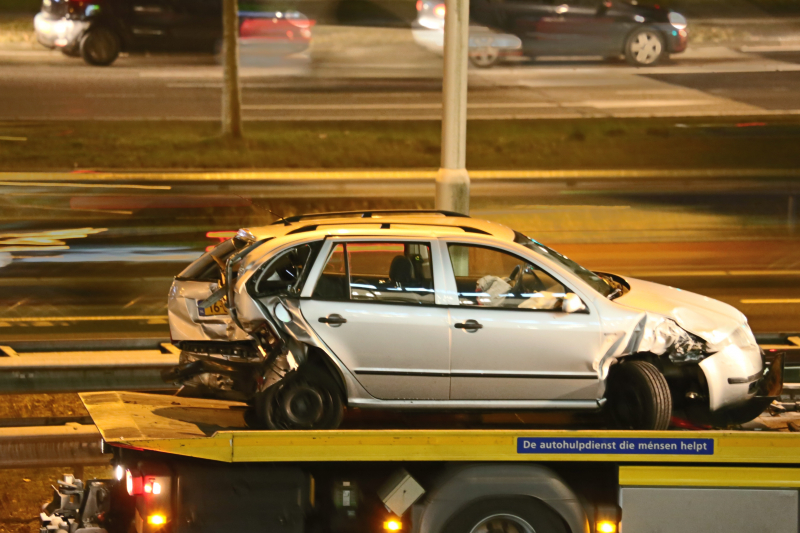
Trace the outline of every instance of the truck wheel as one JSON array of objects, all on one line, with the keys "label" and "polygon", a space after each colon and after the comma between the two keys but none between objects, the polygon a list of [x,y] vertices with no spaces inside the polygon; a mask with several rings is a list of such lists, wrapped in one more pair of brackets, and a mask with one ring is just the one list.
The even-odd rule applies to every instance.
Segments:
[{"label": "truck wheel", "polygon": [[91,29],[82,36],[80,43],[80,55],[87,64],[95,66],[107,66],[113,63],[119,55],[120,49],[120,43],[119,39],[115,33],[109,29],[101,26]]},{"label": "truck wheel", "polygon": [[635,67],[653,66],[662,61],[668,54],[667,48],[664,39],[659,31],[653,28],[644,27],[635,31],[627,38],[624,51],[627,62]]},{"label": "truck wheel", "polygon": [[672,403],[670,391],[665,377],[654,365],[645,361],[630,361],[611,366],[606,387],[607,408],[612,426],[621,429],[652,430],[664,430],[668,428],[672,411]]},{"label": "truck wheel", "polygon": [[567,533],[567,529],[558,515],[544,504],[532,498],[501,498],[482,501],[468,507],[452,518],[445,527],[442,533]]},{"label": "truck wheel", "polygon": [[265,426],[271,429],[297,430],[302,429],[336,429],[343,419],[343,402],[336,383],[326,372],[312,367],[291,373],[257,397],[257,410]]}]

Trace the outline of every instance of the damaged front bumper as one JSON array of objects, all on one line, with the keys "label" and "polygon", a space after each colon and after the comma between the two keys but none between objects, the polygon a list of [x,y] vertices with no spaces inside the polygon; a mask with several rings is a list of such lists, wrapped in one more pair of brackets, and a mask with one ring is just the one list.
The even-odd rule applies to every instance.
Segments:
[{"label": "damaged front bumper", "polygon": [[758,350],[763,362],[763,370],[754,375],[746,376],[730,374],[732,368],[731,361],[723,357],[716,361],[717,354],[703,361],[700,365],[706,375],[714,375],[717,380],[725,379],[727,388],[720,390],[719,386],[714,387],[709,380],[709,398],[711,408],[712,425],[723,427],[748,422],[759,416],[769,405],[780,397],[783,388],[784,352],[777,352],[772,361],[765,361],[763,352]]}]

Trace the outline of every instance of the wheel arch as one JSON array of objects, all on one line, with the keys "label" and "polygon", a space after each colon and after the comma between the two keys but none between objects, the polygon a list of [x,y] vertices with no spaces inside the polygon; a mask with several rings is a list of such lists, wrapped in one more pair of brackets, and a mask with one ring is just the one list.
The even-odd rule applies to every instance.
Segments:
[{"label": "wheel arch", "polygon": [[578,497],[557,473],[546,467],[538,465],[505,464],[501,463],[459,466],[451,468],[439,479],[434,488],[427,497],[420,518],[415,520],[414,533],[441,533],[458,512],[479,502],[498,498],[498,496],[529,499],[534,500],[546,506],[560,519],[571,533],[587,533],[589,529],[589,518]]}]

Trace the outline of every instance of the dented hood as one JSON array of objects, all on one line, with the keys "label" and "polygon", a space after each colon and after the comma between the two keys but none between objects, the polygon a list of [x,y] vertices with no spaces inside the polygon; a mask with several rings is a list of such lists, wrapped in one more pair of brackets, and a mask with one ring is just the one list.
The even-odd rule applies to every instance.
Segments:
[{"label": "dented hood", "polygon": [[735,329],[745,323],[746,319],[742,313],[728,304],[697,294],[659,284],[632,278],[625,278],[631,288],[626,294],[614,300],[618,304],[641,311],[662,315],[673,320],[685,330],[701,338],[712,345],[716,344],[730,336]]}]

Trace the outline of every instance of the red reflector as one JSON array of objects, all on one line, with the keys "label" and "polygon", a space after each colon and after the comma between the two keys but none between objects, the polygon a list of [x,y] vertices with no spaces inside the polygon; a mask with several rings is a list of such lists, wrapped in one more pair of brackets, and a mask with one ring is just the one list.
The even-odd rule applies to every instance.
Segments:
[{"label": "red reflector", "polygon": [[143,490],[143,480],[141,476],[137,473],[132,473],[131,470],[126,470],[126,488],[129,495],[138,495],[142,494]]}]

